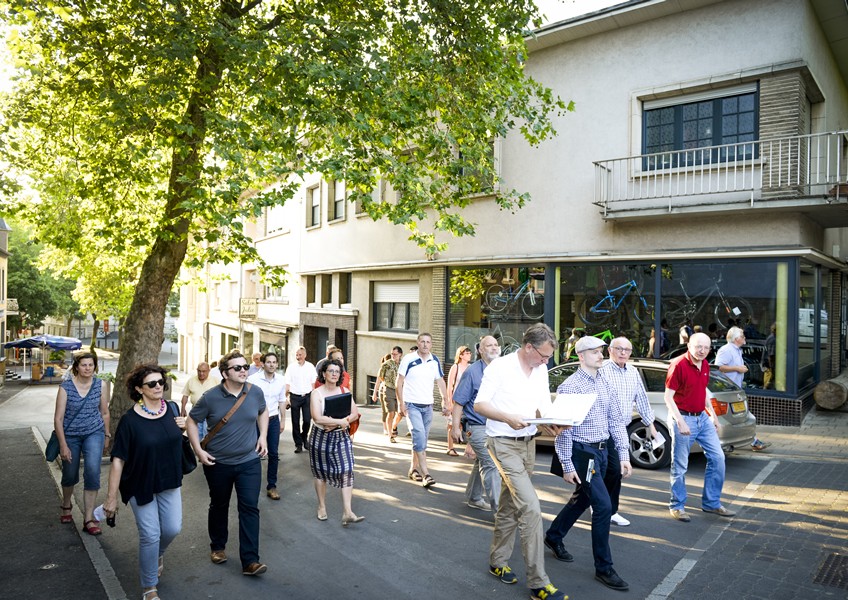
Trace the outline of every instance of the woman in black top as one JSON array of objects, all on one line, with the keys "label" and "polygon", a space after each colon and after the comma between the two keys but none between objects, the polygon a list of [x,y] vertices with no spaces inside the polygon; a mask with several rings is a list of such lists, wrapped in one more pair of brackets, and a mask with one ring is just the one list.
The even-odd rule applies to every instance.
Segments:
[{"label": "woman in black top", "polygon": [[159,600],[156,587],[163,570],[163,556],[166,549],[181,530],[182,512],[180,487],[182,483],[182,430],[186,425],[174,403],[166,403],[163,396],[169,382],[166,369],[156,365],[142,365],[133,370],[127,378],[127,387],[130,397],[137,402],[120,420],[114,440],[107,499],[103,507],[108,517],[117,513],[118,491],[123,502],[131,505],[139,533],[139,566],[143,600]]}]

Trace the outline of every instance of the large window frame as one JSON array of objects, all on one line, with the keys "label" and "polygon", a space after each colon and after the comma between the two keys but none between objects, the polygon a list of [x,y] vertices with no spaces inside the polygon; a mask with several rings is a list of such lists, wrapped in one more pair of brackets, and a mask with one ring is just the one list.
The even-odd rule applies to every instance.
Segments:
[{"label": "large window frame", "polygon": [[375,281],[372,285],[372,330],[377,331],[385,331],[414,333],[418,331],[420,318],[419,301],[419,286],[418,281]]}]

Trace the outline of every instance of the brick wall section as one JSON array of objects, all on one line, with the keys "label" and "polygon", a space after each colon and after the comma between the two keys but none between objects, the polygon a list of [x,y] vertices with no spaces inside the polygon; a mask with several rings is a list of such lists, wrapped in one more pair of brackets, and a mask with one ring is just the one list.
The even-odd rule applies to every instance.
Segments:
[{"label": "brick wall section", "polygon": [[829,373],[822,373],[822,380],[835,377],[841,372],[841,358],[840,335],[842,328],[841,324],[842,290],[842,274],[835,270],[830,272],[829,291],[830,298],[826,299],[828,314],[828,346],[831,350],[829,367],[830,369]]},{"label": "brick wall section", "polygon": [[803,135],[809,132],[810,108],[805,81],[800,71],[791,71],[760,80],[760,111],[759,136],[762,141],[760,155],[764,162],[763,183],[763,196],[771,194],[784,195],[788,192],[797,191],[806,184],[806,163],[807,145],[767,143],[771,139]]},{"label": "brick wall section", "polygon": [[433,306],[429,308],[432,310],[432,328],[430,332],[433,337],[433,351],[443,362],[447,362],[448,357],[443,356],[446,346],[446,324],[447,320],[446,309],[447,287],[447,267],[438,267],[433,269],[432,276],[432,292]]}]

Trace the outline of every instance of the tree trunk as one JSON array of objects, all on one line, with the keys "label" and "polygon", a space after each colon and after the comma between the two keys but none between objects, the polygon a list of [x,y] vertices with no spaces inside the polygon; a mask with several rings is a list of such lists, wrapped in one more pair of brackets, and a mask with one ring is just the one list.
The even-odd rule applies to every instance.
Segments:
[{"label": "tree trunk", "polygon": [[99,330],[100,322],[97,318],[96,314],[92,314],[93,320],[93,326],[91,339],[90,344],[90,351],[96,354],[96,349],[97,345],[96,342],[97,334]]},{"label": "tree trunk", "polygon": [[72,323],[73,319],[73,315],[67,317],[66,322],[65,337],[71,337]]},{"label": "tree trunk", "polygon": [[842,406],[848,399],[848,371],[845,371],[836,377],[822,382],[817,385],[814,391],[814,398],[817,405],[822,408],[830,410],[835,410]]}]

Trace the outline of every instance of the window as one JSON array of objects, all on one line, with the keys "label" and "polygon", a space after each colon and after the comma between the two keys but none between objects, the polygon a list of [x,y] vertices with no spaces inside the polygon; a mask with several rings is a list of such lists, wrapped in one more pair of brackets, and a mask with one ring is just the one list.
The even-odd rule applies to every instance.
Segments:
[{"label": "window", "polygon": [[[487,162],[492,170],[486,176],[482,170],[473,166],[463,167],[462,172],[462,177],[468,180],[471,194],[489,194],[493,192],[495,187],[495,143],[493,138],[489,143],[484,161]],[[461,153],[459,158],[462,159]]]},{"label": "window", "polygon": [[307,227],[315,227],[320,226],[320,199],[320,186],[314,186],[306,189],[307,224],[306,222]]},{"label": "window", "polygon": [[348,272],[346,273],[339,273],[339,301],[340,305],[350,304],[352,301],[352,274]]},{"label": "window", "polygon": [[316,277],[313,275],[306,275],[306,291],[307,299],[306,297],[307,306],[315,306],[316,298]]},{"label": "window", "polygon": [[273,287],[265,284],[264,289],[264,299],[267,301],[279,302],[283,304],[288,304],[289,301],[287,296],[284,292],[284,288],[280,287]]},{"label": "window", "polygon": [[344,181],[333,181],[329,183],[328,221],[340,220],[345,218],[346,189]]},{"label": "window", "polygon": [[332,274],[324,274],[319,277],[321,277],[321,305],[324,307],[330,307],[332,302]]},{"label": "window", "polygon": [[[644,168],[653,169],[749,159],[758,155],[754,142],[758,139],[758,115],[759,101],[758,92],[755,86],[751,91],[719,97],[692,99],[688,102],[670,105],[665,101],[648,102],[644,103],[643,136],[643,154],[661,154],[645,158]],[[696,149],[731,144],[741,145],[705,151]]]},{"label": "window", "polygon": [[417,332],[419,320],[419,285],[417,281],[405,281],[401,282],[374,282],[373,293],[373,329],[380,331],[400,331]]}]

